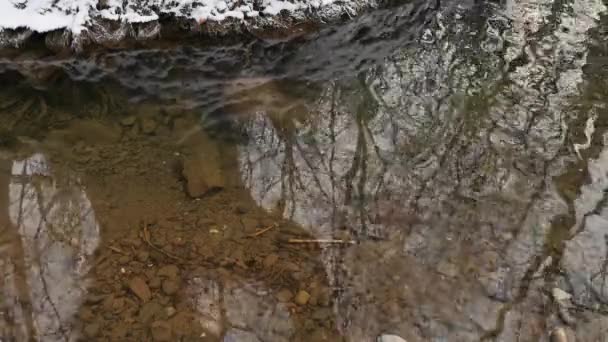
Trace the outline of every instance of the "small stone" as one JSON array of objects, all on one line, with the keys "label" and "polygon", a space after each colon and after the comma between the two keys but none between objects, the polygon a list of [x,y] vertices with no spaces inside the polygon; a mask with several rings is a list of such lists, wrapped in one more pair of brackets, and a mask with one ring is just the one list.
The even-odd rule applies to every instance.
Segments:
[{"label": "small stone", "polygon": [[243,226],[244,232],[248,233],[246,234],[251,234],[256,232],[260,227],[260,223],[259,219],[252,217],[244,216],[246,217],[241,218],[241,222]]},{"label": "small stone", "polygon": [[333,313],[331,309],[327,308],[322,308],[314,311],[312,315],[312,318],[317,321],[323,322],[328,320],[332,317]]},{"label": "small stone", "polygon": [[296,304],[301,305],[303,305],[302,306],[307,304],[311,296],[310,295],[307,291],[301,290],[296,294],[295,300]]},{"label": "small stone", "polygon": [[495,270],[499,262],[500,258],[499,254],[496,251],[490,250],[483,252],[480,257],[480,259],[484,264],[487,270]]},{"label": "small stone", "polygon": [[138,317],[138,321],[144,324],[147,324],[152,321],[163,318],[163,306],[155,301],[150,301],[142,306],[139,312]]},{"label": "small stone", "polygon": [[127,326],[122,322],[116,325],[112,328],[111,335],[111,339],[115,341],[120,340],[124,340],[128,332]]},{"label": "small stone", "polygon": [[569,342],[568,337],[566,331],[563,327],[557,327],[551,332],[550,339],[551,342]]},{"label": "small stone", "polygon": [[157,276],[162,277],[170,278],[173,279],[177,278],[177,277],[179,273],[179,268],[175,265],[166,265],[168,266],[164,266],[158,270],[157,275]]},{"label": "small stone", "polygon": [[92,304],[96,304],[101,302],[102,301],[106,298],[105,295],[101,294],[90,294],[86,299],[86,303]]},{"label": "small stone", "polygon": [[136,121],[136,117],[134,116],[129,116],[124,118],[120,121],[121,125],[126,126],[130,126],[134,125]]},{"label": "small stone", "polygon": [[166,311],[167,316],[170,317],[174,316],[176,313],[176,309],[173,307],[167,307],[165,311]]},{"label": "small stone", "polygon": [[143,118],[141,121],[141,128],[144,134],[148,134],[150,135],[154,133],[157,127],[157,123],[154,119],[150,118]]},{"label": "small stone", "polygon": [[293,279],[297,281],[303,281],[307,276],[308,275],[304,272],[294,272],[290,274],[292,278]]},{"label": "small stone", "polygon": [[441,274],[448,277],[456,277],[458,274],[458,269],[455,264],[451,263],[452,262],[441,261],[437,267],[437,271]]},{"label": "small stone", "polygon": [[119,263],[124,265],[124,264],[128,263],[131,259],[129,256],[125,255],[122,256],[118,259]]},{"label": "small stone", "polygon": [[168,295],[172,295],[176,293],[179,289],[179,285],[176,280],[168,279],[162,282],[162,289],[164,293]]},{"label": "small stone", "polygon": [[242,204],[240,204],[236,206],[234,210],[236,214],[241,215],[242,215],[246,214],[249,210],[250,209],[246,206]]},{"label": "small stone", "polygon": [[162,284],[161,278],[157,276],[155,276],[150,279],[149,284],[150,288],[157,289],[161,287],[161,282]]},{"label": "small stone", "polygon": [[138,260],[143,263],[145,263],[148,261],[149,257],[149,253],[146,251],[138,251],[136,255],[137,260]]},{"label": "small stone", "polygon": [[148,302],[151,298],[151,293],[149,288],[144,279],[140,277],[135,277],[130,280],[129,285],[129,289],[139,298],[144,302]]},{"label": "small stone", "polygon": [[307,341],[314,342],[330,342],[337,341],[338,337],[331,333],[328,329],[322,328],[316,328],[310,335]]},{"label": "small stone", "polygon": [[104,300],[102,304],[102,307],[105,312],[111,312],[113,311],[114,299],[115,298],[114,295],[110,294]]},{"label": "small stone", "polygon": [[112,311],[116,313],[117,313],[121,312],[124,308],[126,304],[126,302],[124,298],[114,298],[114,300],[112,304]]},{"label": "small stone", "polygon": [[566,301],[571,299],[572,295],[567,292],[564,291],[557,287],[552,289],[552,295],[555,301],[559,302]]},{"label": "small stone", "polygon": [[84,328],[84,333],[87,338],[93,338],[97,337],[99,333],[100,327],[99,323],[89,323],[91,324],[87,324]]},{"label": "small stone", "polygon": [[159,301],[159,303],[163,305],[164,306],[168,306],[171,302],[172,301],[170,297],[164,296],[160,296]]},{"label": "small stone", "polygon": [[398,320],[399,318],[399,314],[401,310],[401,308],[395,298],[391,299],[389,299],[382,304],[381,309],[382,307],[382,312],[386,315],[388,320],[390,320],[394,318]]},{"label": "small stone", "polygon": [[212,154],[206,158],[202,156],[194,156],[185,160],[183,166],[183,177],[185,178],[187,185],[186,189],[190,197],[197,198],[202,196],[212,190],[224,188],[224,181],[223,176],[219,162]]},{"label": "small stone", "polygon": [[156,321],[151,324],[150,330],[152,337],[154,341],[171,341],[172,337],[171,327],[169,323],[162,321]]},{"label": "small stone", "polygon": [[139,238],[129,238],[124,240],[123,240],[122,244],[125,246],[131,247],[138,248],[141,246],[142,242]]},{"label": "small stone", "polygon": [[383,334],[377,338],[377,342],[407,342],[407,341],[399,336],[395,335],[387,334]]},{"label": "small stone", "polygon": [[295,272],[293,273],[298,272],[300,271],[300,267],[296,264],[292,262],[284,262],[282,265],[282,266],[286,271]]},{"label": "small stone", "polygon": [[292,300],[293,296],[293,294],[290,290],[286,289],[282,289],[282,290],[278,292],[275,296],[278,301],[284,303],[289,302]]},{"label": "small stone", "polygon": [[266,256],[263,261],[263,266],[266,268],[270,268],[275,265],[278,261],[279,260],[279,256],[276,254],[271,254],[267,256]]},{"label": "small stone", "polygon": [[326,287],[324,287],[320,289],[318,300],[318,304],[322,306],[326,307],[330,306],[331,302],[331,294],[330,290]]},{"label": "small stone", "polygon": [[304,322],[303,327],[305,331],[309,331],[309,332],[314,330],[317,326],[317,325],[314,321],[310,319],[306,319]]}]

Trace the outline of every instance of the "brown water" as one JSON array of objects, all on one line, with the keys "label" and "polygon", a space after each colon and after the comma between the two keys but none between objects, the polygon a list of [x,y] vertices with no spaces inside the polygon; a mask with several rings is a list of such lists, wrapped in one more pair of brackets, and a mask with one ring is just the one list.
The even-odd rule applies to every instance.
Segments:
[{"label": "brown water", "polygon": [[0,267],[0,341],[374,341],[386,333],[411,341],[561,341],[608,341],[608,301],[606,275],[608,240],[606,127],[608,96],[604,6],[596,1],[522,2],[503,4],[431,4],[414,2],[370,13],[338,25],[315,28],[291,41],[260,36],[227,43],[171,43],[62,58],[40,50],[3,50],[0,62]]}]

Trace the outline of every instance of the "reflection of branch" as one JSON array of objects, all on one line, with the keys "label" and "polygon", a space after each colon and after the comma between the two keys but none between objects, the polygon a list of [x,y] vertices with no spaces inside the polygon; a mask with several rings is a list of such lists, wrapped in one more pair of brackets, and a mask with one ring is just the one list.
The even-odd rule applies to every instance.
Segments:
[{"label": "reflection of branch", "polygon": [[[21,190],[19,199],[19,203],[17,221],[16,223],[17,227],[21,227],[23,218],[22,214],[23,212],[23,206],[25,198],[26,188],[26,183],[24,180],[20,179],[21,181],[17,183],[21,185]],[[27,163],[23,163],[22,173],[22,177],[25,177],[26,173]]]},{"label": "reflection of branch", "polygon": [[[279,211],[284,213],[286,206],[286,198],[291,198],[293,203],[290,208],[291,212],[289,213],[288,217],[293,217],[295,212],[296,202],[293,186],[295,167],[293,159],[293,150],[290,142],[287,139],[285,142],[285,147],[283,165],[283,169],[281,173],[281,198]],[[285,191],[289,191],[289,195],[286,195]]]},{"label": "reflection of branch", "polygon": [[345,195],[345,205],[348,205],[352,203],[353,182],[358,170],[361,172],[357,186],[358,196],[357,207],[359,214],[359,218],[363,235],[367,233],[367,229],[364,217],[365,206],[364,202],[365,198],[365,184],[367,180],[367,146],[365,136],[365,129],[366,123],[364,110],[358,109],[356,115],[357,133],[357,141],[355,155],[353,159],[353,163],[351,168],[345,175],[346,188]]},{"label": "reflection of branch", "polygon": [[316,172],[315,168],[312,164],[308,159],[305,152],[300,144],[299,144],[296,139],[295,144],[295,145],[301,157],[311,171],[311,175],[314,181],[325,198],[329,199],[329,195],[325,192],[325,190],[318,177],[318,172]]},{"label": "reflection of branch", "polygon": [[39,187],[35,187],[36,196],[36,200],[35,200],[41,217],[37,227],[36,232],[33,238],[34,240],[38,240],[39,237],[43,227],[43,223],[49,224],[47,219],[46,216],[50,208],[53,201],[50,202],[48,208],[43,207],[44,203],[44,199],[42,196],[42,189]]},{"label": "reflection of branch", "polygon": [[336,101],[337,87],[335,83],[331,85],[331,90],[330,123],[329,128],[330,132],[331,150],[330,155],[330,159],[328,165],[329,172],[331,185],[331,195],[332,213],[331,217],[332,223],[332,228],[335,227],[336,211],[337,210],[335,197],[336,191],[336,181],[333,166],[335,160],[336,142],[336,134],[335,130],[336,120],[336,108],[335,110]]},{"label": "reflection of branch", "polygon": [[[570,278],[573,276],[577,276],[579,282],[584,283],[585,286],[589,292],[589,295],[593,296],[594,299],[598,302],[605,305],[608,305],[608,303],[604,298],[594,287],[592,283],[590,283],[586,277],[582,276],[575,272],[576,273],[568,274],[567,273],[563,274],[564,277],[568,283],[569,286],[573,288],[572,281]],[[578,304],[576,305],[580,305],[582,304]]]},{"label": "reflection of branch", "polygon": [[[361,129],[358,129],[358,133],[357,137],[356,148],[351,167],[346,173],[344,177],[345,181],[345,196],[344,200],[346,205],[350,204],[351,201],[353,184],[352,183],[356,175],[358,167],[361,161],[361,152],[364,138]],[[360,128],[359,122],[357,120],[358,128]]]},{"label": "reflection of branch", "polygon": [[[68,337],[66,331],[66,330],[63,326],[61,317],[56,307],[54,302],[52,300],[48,289],[48,285],[43,271],[47,265],[39,264],[40,274],[40,280],[42,284],[43,290],[48,301],[57,319],[58,328],[60,333],[65,341],[68,341]],[[44,312],[40,313],[44,315]]]},{"label": "reflection of branch", "polygon": [[367,146],[367,142],[365,139],[365,135],[364,128],[366,125],[363,119],[361,119],[359,125],[360,125],[359,129],[361,130],[363,139],[362,149],[360,152],[362,156],[361,159],[361,174],[359,178],[359,184],[358,189],[359,199],[357,202],[359,213],[359,218],[363,234],[367,234],[368,232],[367,226],[365,218],[366,206],[365,204],[366,196],[365,186],[367,181],[367,163],[368,157]]},{"label": "reflection of branch", "polygon": [[381,165],[381,170],[377,176],[378,181],[377,182],[376,188],[374,191],[374,199],[377,199],[379,193],[383,187],[384,183],[385,176],[388,170],[388,161],[384,159],[381,153],[380,148],[376,142],[372,132],[369,126],[365,125],[365,129],[368,137],[378,158],[381,162],[382,166]]},{"label": "reflection of branch", "polygon": [[[11,272],[13,276],[14,289],[17,293],[13,294],[18,298],[13,298],[12,310],[14,315],[14,311],[21,310],[21,317],[24,321],[22,324],[25,335],[24,339],[35,337],[35,330],[33,320],[33,315],[31,311],[31,307],[23,305],[22,303],[32,302],[28,290],[25,262],[24,255],[25,255],[23,242],[17,232],[8,230],[14,226],[7,222],[7,225],[3,228],[6,232],[5,236],[10,236],[12,241],[6,245],[12,247],[16,253],[11,253],[13,260],[7,258],[5,265],[7,268],[12,266]],[[25,181],[17,183],[21,185],[19,197],[16,227],[19,228],[22,223],[26,190]],[[0,269],[6,278],[9,274],[5,268]],[[25,176],[26,170],[25,162],[21,173]],[[11,208],[11,199],[9,194],[9,211]],[[14,324],[13,327],[18,327],[20,324]],[[7,287],[6,280],[3,285]],[[5,189],[10,194],[10,189]],[[4,297],[6,298],[6,291]]]},{"label": "reflection of branch", "polygon": [[457,123],[454,123],[458,125],[454,133],[451,138],[446,145],[447,145],[443,154],[439,155],[438,165],[427,179],[423,179],[423,181],[420,188],[417,192],[414,197],[414,202],[416,206],[423,194],[426,190],[430,180],[435,178],[439,172],[439,171],[443,169],[443,166],[448,155],[451,155],[452,149],[455,148],[457,142],[464,127],[464,122],[461,121]]},{"label": "reflection of branch", "polygon": [[608,235],[604,234],[604,238],[606,249],[604,259],[602,263],[601,269],[590,277],[591,284],[598,276],[601,276],[601,284],[600,289],[603,293],[605,290],[607,273],[608,263]]}]

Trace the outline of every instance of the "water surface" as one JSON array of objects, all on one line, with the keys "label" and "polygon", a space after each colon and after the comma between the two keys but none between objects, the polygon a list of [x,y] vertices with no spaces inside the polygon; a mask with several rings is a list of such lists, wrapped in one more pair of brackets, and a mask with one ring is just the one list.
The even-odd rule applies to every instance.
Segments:
[{"label": "water surface", "polygon": [[606,282],[608,155],[606,151],[606,8],[600,1],[485,2],[410,2],[368,13],[341,24],[306,28],[306,33],[289,40],[267,34],[228,42],[160,42],[156,45],[59,57],[38,49],[2,51],[0,63],[0,200],[4,212],[0,216],[1,290],[0,337],[7,341],[149,341],[372,341],[384,334],[397,335],[408,341],[547,341],[556,329],[581,341],[602,341],[608,334]]}]

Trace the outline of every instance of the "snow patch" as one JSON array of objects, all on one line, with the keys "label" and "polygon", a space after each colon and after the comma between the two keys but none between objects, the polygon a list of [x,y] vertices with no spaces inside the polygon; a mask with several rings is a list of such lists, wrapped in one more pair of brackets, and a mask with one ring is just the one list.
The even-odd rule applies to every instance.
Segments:
[{"label": "snow patch", "polygon": [[90,18],[90,11],[96,4],[96,0],[61,0],[57,1],[51,0],[26,0],[22,1],[0,0],[0,29],[14,29],[26,27],[32,30],[40,32],[46,32],[59,29],[67,29],[76,34],[80,33]]},{"label": "snow patch", "polygon": [[208,21],[222,21],[228,18],[235,18],[239,20],[258,17],[261,13],[272,16],[277,15],[283,11],[293,13],[310,9],[318,9],[335,4],[352,1],[340,0],[257,0],[254,7],[254,0],[177,0],[171,1],[157,0],[6,0],[0,0],[0,30],[25,28],[40,32],[46,32],[61,29],[65,29],[77,35],[88,28],[94,19],[104,19],[129,23],[140,23],[158,20],[160,15],[172,15],[196,20],[202,23]]}]

